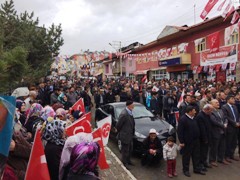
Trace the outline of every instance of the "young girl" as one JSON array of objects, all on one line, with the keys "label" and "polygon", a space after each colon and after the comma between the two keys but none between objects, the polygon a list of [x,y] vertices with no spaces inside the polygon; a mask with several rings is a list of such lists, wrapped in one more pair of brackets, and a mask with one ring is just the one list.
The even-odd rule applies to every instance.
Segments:
[{"label": "young girl", "polygon": [[163,147],[163,157],[166,162],[167,160],[167,169],[168,177],[172,178],[173,176],[177,176],[176,169],[176,164],[177,150],[180,150],[180,147],[176,144],[174,142],[174,138],[170,136],[169,138],[168,136],[167,142]]}]

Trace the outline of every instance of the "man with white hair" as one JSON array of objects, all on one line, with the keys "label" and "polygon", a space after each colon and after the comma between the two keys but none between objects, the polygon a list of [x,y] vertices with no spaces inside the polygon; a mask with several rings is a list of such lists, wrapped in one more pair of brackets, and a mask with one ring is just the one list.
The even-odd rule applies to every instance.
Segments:
[{"label": "man with white hair", "polygon": [[38,100],[36,100],[37,96],[37,92],[35,91],[30,91],[29,93],[29,97],[24,100],[24,101],[26,105],[26,109],[29,109],[33,103],[34,103]]},{"label": "man with white hair", "polygon": [[206,171],[206,168],[209,168],[208,157],[208,152],[210,147],[211,141],[211,127],[210,116],[212,112],[213,108],[212,105],[208,104],[206,104],[205,106],[204,104],[202,111],[200,111],[196,117],[196,120],[198,124],[200,132],[200,165],[203,171]]},{"label": "man with white hair", "polygon": [[209,160],[211,164],[211,165],[216,167],[218,166],[217,161],[226,165],[229,163],[224,159],[225,153],[225,147],[226,141],[225,143],[226,135],[227,121],[221,109],[219,109],[219,102],[217,99],[213,99],[210,103],[213,107],[213,111],[211,114],[210,119],[212,127],[212,143],[210,152],[210,156]]}]

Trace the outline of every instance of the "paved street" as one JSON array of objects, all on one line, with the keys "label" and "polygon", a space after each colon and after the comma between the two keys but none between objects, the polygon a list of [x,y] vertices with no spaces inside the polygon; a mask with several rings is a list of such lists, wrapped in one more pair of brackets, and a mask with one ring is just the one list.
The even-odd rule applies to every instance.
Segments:
[{"label": "paved street", "polygon": [[[209,169],[206,176],[200,175],[198,175],[191,173],[191,179],[197,180],[214,180],[212,179],[219,180],[239,180],[240,178],[240,161],[236,162],[235,160],[231,165],[221,165],[220,163],[219,167],[215,168]],[[135,166],[131,166],[131,170],[130,172],[134,175],[136,179],[141,180],[150,180],[169,179],[166,175],[166,168],[165,163],[164,161],[160,162],[163,163],[158,167],[142,167],[140,164],[140,158],[136,157],[133,157],[132,160]],[[178,156],[177,167],[178,177],[174,178],[175,179],[183,180],[188,179],[190,179],[183,175],[181,169],[181,157],[180,155]],[[120,154],[117,148],[116,144],[113,143],[115,142],[109,141],[108,147],[120,158]],[[110,180],[112,178],[106,178]]]}]

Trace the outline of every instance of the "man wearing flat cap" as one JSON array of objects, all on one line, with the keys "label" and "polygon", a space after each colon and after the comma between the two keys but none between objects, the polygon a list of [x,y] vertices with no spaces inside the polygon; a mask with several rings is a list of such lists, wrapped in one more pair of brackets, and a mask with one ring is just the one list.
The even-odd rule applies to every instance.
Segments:
[{"label": "man wearing flat cap", "polygon": [[121,113],[119,116],[119,119],[116,126],[118,133],[118,138],[121,142],[122,147],[121,151],[122,157],[122,162],[127,169],[130,170],[129,165],[133,165],[130,160],[131,154],[133,147],[133,139],[135,132],[135,122],[134,120],[132,110],[133,112],[134,106],[133,101],[129,100],[127,101],[126,102],[126,107]]}]

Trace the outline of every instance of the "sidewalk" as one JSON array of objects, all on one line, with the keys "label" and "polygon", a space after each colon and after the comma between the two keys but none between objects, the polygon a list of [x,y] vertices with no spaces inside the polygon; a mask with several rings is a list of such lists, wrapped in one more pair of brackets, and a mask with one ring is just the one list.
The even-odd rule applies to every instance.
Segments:
[{"label": "sidewalk", "polygon": [[107,161],[110,167],[109,169],[105,170],[100,170],[100,179],[103,180],[115,180],[113,179],[122,180],[136,180],[136,178],[132,175],[130,171],[129,171],[123,166],[121,162],[115,154],[107,147],[105,147],[105,153]]}]

